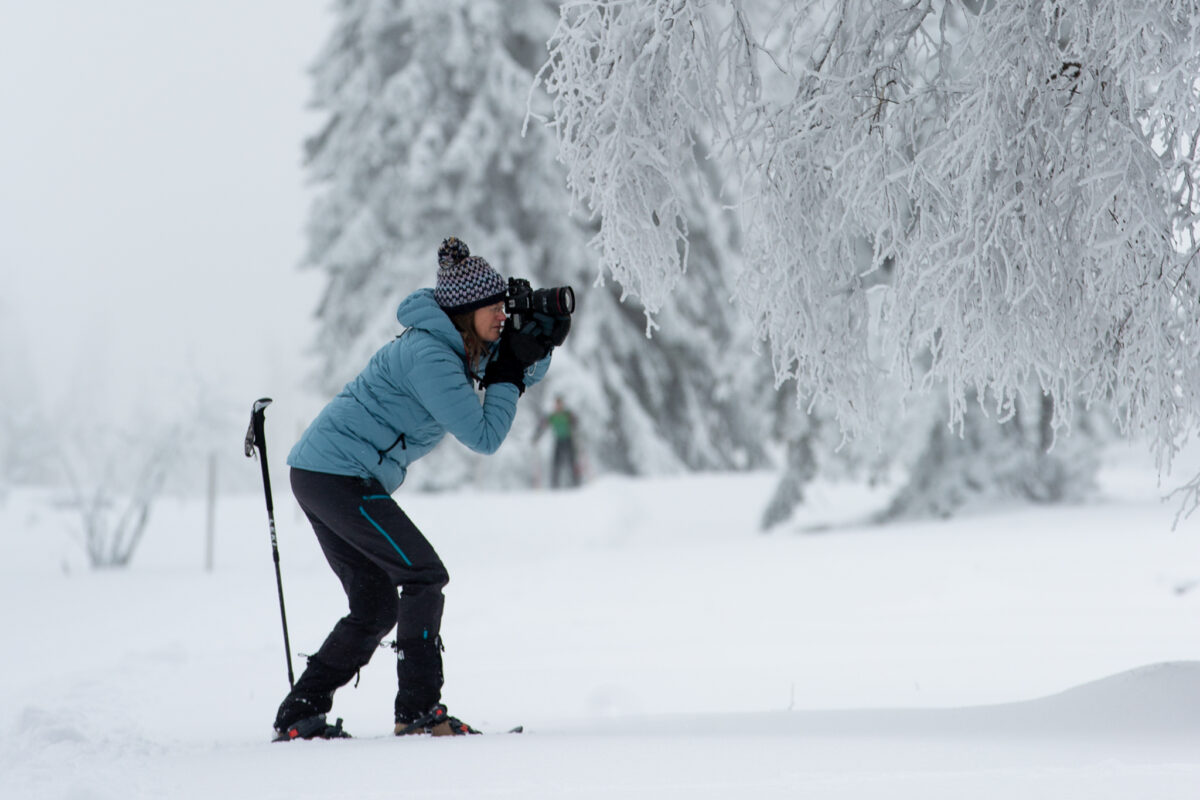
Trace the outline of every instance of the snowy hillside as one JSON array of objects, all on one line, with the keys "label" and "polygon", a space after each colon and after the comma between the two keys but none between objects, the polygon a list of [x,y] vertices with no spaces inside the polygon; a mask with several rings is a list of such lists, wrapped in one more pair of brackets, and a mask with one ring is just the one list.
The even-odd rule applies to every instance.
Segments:
[{"label": "snowy hillside", "polygon": [[[765,537],[754,526],[774,476],[706,476],[652,480],[601,479],[575,492],[396,496],[435,544],[451,572],[445,621],[448,706],[451,712],[490,732],[523,722],[527,733],[448,740],[397,740],[389,735],[395,666],[383,650],[333,707],[358,740],[269,744],[270,721],[288,685],[265,515],[255,465],[246,463],[246,495],[221,501],[215,571],[203,572],[203,506],[194,502],[164,501],[130,570],[90,573],[70,535],[70,513],[47,506],[47,495],[14,490],[0,506],[0,605],[4,610],[4,680],[0,682],[0,797],[58,799],[508,797],[531,798],[1197,798],[1200,779],[1200,520],[1170,528],[1174,507],[1161,503],[1145,470],[1108,468],[1102,498],[1087,507],[992,511],[943,522],[872,528],[853,523],[883,500],[854,486],[817,485],[799,519]],[[275,491],[285,592],[293,650],[311,653],[343,609],[344,597],[287,494],[280,472]]]}]

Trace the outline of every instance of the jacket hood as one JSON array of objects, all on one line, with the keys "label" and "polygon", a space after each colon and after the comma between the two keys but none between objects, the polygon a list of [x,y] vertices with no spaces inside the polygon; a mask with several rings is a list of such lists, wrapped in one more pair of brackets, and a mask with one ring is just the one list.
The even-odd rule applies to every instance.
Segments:
[{"label": "jacket hood", "polygon": [[398,307],[396,316],[399,323],[406,328],[413,328],[423,330],[446,342],[458,353],[465,357],[465,349],[461,334],[454,326],[449,317],[434,298],[433,288],[423,288],[414,292],[402,301]]}]

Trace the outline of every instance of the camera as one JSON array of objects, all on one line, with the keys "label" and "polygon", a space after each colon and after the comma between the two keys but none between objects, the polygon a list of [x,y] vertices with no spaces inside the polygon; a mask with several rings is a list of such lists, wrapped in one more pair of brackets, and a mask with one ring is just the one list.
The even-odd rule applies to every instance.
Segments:
[{"label": "camera", "polygon": [[575,311],[575,299],[573,289],[569,286],[533,289],[528,280],[517,278],[509,278],[505,302],[505,312],[509,318],[513,330],[521,330],[532,315],[538,313],[557,318],[568,317]]}]

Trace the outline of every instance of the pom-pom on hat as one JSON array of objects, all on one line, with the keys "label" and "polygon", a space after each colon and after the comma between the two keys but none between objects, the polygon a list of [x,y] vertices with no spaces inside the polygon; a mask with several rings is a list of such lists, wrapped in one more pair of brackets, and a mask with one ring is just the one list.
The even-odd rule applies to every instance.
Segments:
[{"label": "pom-pom on hat", "polygon": [[507,286],[504,280],[482,257],[471,256],[468,246],[455,236],[444,239],[438,251],[438,270],[434,296],[436,301],[448,315],[455,315],[471,311],[505,300]]}]

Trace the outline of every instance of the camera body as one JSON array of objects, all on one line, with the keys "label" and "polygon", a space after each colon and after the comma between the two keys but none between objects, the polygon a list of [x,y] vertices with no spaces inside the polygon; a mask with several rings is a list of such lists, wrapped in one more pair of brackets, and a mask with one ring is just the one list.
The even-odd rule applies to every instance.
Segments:
[{"label": "camera body", "polygon": [[538,313],[557,318],[570,317],[576,307],[573,289],[569,286],[533,289],[528,280],[517,278],[509,278],[505,302],[505,311],[513,331],[521,331],[532,318],[533,314]]}]

